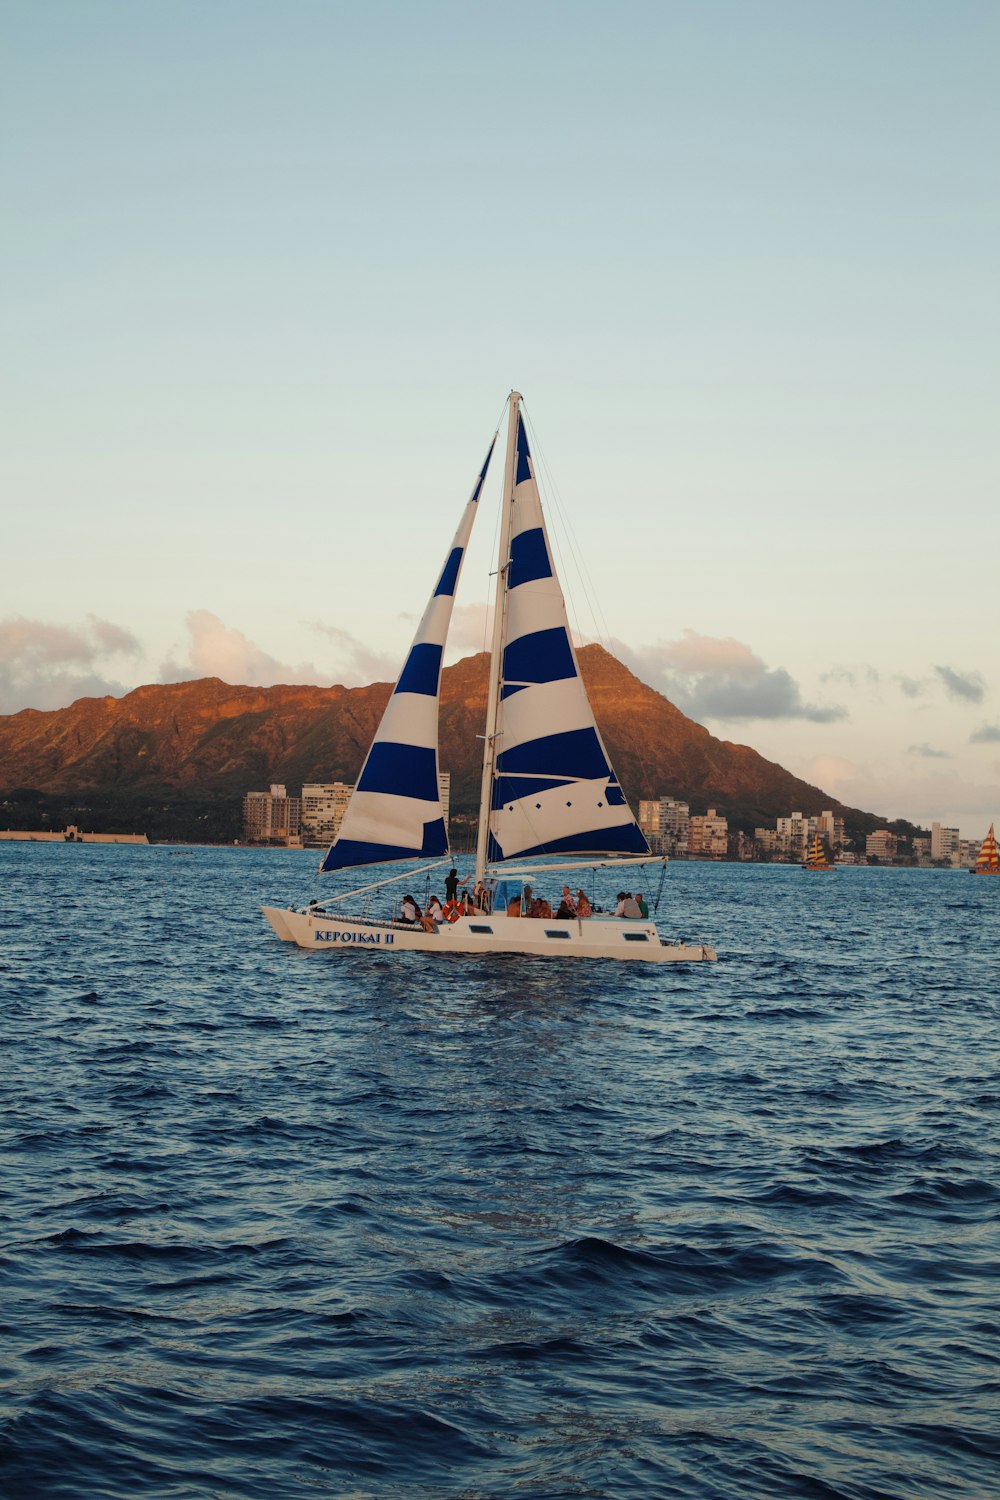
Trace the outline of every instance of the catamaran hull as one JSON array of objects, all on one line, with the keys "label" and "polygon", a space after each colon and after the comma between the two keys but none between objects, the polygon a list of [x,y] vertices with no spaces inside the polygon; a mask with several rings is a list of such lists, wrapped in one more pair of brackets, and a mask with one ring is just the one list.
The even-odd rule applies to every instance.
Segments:
[{"label": "catamaran hull", "polygon": [[716,961],[717,953],[710,945],[663,941],[652,923],[603,917],[572,921],[512,918],[505,915],[479,916],[441,924],[434,933],[396,923],[264,907],[264,914],[278,938],[306,949],[363,949],[370,952],[418,951],[424,953],[466,955],[497,953],[563,958],[608,958],[621,961],[672,962]]}]

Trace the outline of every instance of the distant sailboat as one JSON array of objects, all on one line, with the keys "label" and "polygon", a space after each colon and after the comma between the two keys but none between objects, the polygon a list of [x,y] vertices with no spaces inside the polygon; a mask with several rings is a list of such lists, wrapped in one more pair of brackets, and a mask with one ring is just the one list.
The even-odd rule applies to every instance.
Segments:
[{"label": "distant sailboat", "polygon": [[996,838],[994,834],[994,826],[991,822],[989,830],[982,843],[976,863],[971,873],[979,875],[1000,875],[1000,855]]},{"label": "distant sailboat", "polygon": [[[475,872],[479,904],[475,913],[451,909],[445,922],[382,920],[332,911],[335,906],[386,884],[386,879],[302,910],[263,908],[276,935],[306,948],[360,947],[442,954],[518,953],[559,957],[601,957],[658,962],[716,960],[715,949],[703,943],[663,942],[652,920],[609,915],[521,917],[523,883],[560,871],[666,863],[651,854],[611,766],[581,679],[546,529],[518,393],[511,392]],[[438,787],[438,720],[442,661],[458,581],[496,437],[493,441],[335,838],[320,868],[325,871],[447,855],[448,841]],[[511,863],[556,855],[570,860],[511,869]],[[518,891],[507,906],[503,887]],[[391,877],[416,883],[413,873]]]},{"label": "distant sailboat", "polygon": [[803,868],[808,870],[825,871],[835,870],[835,866],[829,858],[824,840],[817,832],[813,837],[803,863]]}]

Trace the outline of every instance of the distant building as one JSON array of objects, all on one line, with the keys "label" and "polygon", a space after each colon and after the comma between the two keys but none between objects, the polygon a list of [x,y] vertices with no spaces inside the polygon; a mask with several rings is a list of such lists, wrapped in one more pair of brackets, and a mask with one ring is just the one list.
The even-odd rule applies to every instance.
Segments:
[{"label": "distant building", "polygon": [[757,827],[754,831],[754,839],[761,853],[771,855],[778,851],[778,836],[775,829],[763,827]]},{"label": "distant building", "polygon": [[804,857],[809,837],[809,820],[805,819],[801,812],[796,811],[785,817],[779,817],[776,821],[777,850],[787,858],[798,859]]},{"label": "distant building", "polygon": [[327,783],[305,784],[302,788],[302,807],[301,818],[303,843],[315,847],[328,847],[336,837],[354,786],[341,782]]},{"label": "distant building", "polygon": [[963,867],[973,868],[980,852],[982,841],[976,839],[968,840],[962,839],[960,843],[959,854],[959,862]]},{"label": "distant building", "polygon": [[451,774],[446,772],[439,772],[438,779],[439,795],[441,803],[446,832],[449,828],[450,814],[450,788]]},{"label": "distant building", "polygon": [[249,843],[266,844],[296,844],[301,842],[301,798],[289,797],[283,784],[272,784],[268,792],[250,792],[245,795],[243,806],[244,840]]},{"label": "distant building", "polygon": [[870,858],[889,861],[895,858],[898,850],[898,838],[887,829],[878,830],[866,836],[866,855]]},{"label": "distant building", "polygon": [[639,801],[639,825],[653,852],[674,855],[687,852],[689,824],[689,804],[670,797],[663,797],[656,799]]},{"label": "distant building", "polygon": [[814,832],[818,832],[825,839],[830,850],[833,851],[843,846],[846,838],[845,820],[829,811],[824,811],[816,818],[810,820],[810,839]]},{"label": "distant building", "polygon": [[931,828],[931,858],[935,861],[939,860],[957,864],[960,853],[960,829],[944,827],[938,822],[933,822]]},{"label": "distant building", "polygon": [[930,859],[931,855],[931,838],[928,836],[921,836],[917,835],[912,838],[912,849],[914,857],[919,860],[924,859]]},{"label": "distant building", "polygon": [[727,852],[728,842],[728,823],[725,817],[719,816],[714,808],[709,808],[705,815],[692,815],[689,821],[688,851],[692,856],[707,858],[724,858]]}]

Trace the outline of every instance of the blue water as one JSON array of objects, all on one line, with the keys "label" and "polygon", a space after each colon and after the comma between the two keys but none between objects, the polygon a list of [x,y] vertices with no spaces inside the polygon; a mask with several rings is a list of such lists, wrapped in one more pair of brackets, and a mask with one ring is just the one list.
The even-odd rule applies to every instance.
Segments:
[{"label": "blue water", "polygon": [[0,845],[3,1160],[0,1184],[0,1490],[4,1497],[170,1497],[607,1497],[995,1497],[1000,1491],[1000,1236],[997,954],[1000,884],[957,872],[672,866],[660,915],[664,934],[716,941],[719,965],[645,967],[356,952],[302,953],[273,939],[256,906],[310,895],[313,857],[302,853]]}]

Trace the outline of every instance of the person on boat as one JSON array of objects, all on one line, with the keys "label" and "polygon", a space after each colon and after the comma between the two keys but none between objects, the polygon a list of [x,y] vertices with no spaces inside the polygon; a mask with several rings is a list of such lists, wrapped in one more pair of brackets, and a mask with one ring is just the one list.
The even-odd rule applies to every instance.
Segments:
[{"label": "person on boat", "polygon": [[530,885],[525,885],[521,894],[513,897],[507,907],[507,915],[513,917],[530,916],[532,901],[532,889]]},{"label": "person on boat", "polygon": [[453,867],[445,879],[445,890],[446,902],[456,900],[459,885],[463,886],[467,883],[468,877],[459,878],[457,868]]},{"label": "person on boat", "polygon": [[648,905],[642,892],[636,892],[633,897],[639,908],[640,916],[644,919],[648,919],[649,913]]},{"label": "person on boat", "polygon": [[422,924],[422,912],[412,895],[405,895],[402,902],[401,915],[403,921],[415,926]]},{"label": "person on boat", "polygon": [[479,909],[476,904],[473,895],[470,891],[466,890],[464,894],[464,913],[467,917],[479,914]]},{"label": "person on boat", "polygon": [[555,916],[557,920],[570,920],[576,918],[576,911],[574,903],[564,895],[556,911]]},{"label": "person on boat", "polygon": [[576,914],[581,919],[589,918],[592,914],[592,907],[584,891],[580,888],[577,893],[576,902]]},{"label": "person on boat", "polygon": [[427,909],[427,915],[436,923],[441,922],[444,918],[444,913],[441,902],[435,894],[430,897]]},{"label": "person on boat", "polygon": [[475,886],[473,894],[474,903],[478,911],[488,915],[492,908],[492,892],[488,885],[481,881]]},{"label": "person on boat", "polygon": [[552,919],[552,909],[551,905],[547,899],[543,897],[536,897],[531,903],[529,914],[532,918],[545,919]]},{"label": "person on boat", "polygon": [[632,894],[621,891],[618,895],[618,901],[615,916],[630,919],[640,919],[642,914],[639,906]]},{"label": "person on boat", "polygon": [[570,888],[564,885],[562,889],[560,906],[567,906],[571,915],[576,915],[576,906]]}]

